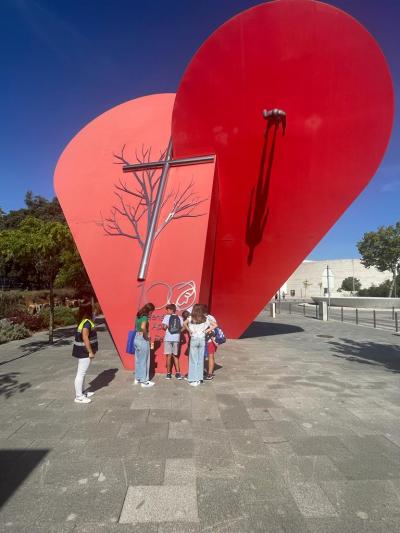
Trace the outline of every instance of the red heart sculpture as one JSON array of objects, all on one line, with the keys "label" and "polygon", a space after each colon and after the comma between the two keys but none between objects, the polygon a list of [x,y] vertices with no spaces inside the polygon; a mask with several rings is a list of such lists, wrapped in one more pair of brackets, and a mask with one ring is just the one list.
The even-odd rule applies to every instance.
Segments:
[{"label": "red heart sculpture", "polygon": [[[281,0],[260,5],[242,13],[222,25],[199,49],[184,74],[175,101],[172,130],[175,157],[216,153],[220,200],[212,292],[212,310],[230,337],[239,336],[279,288],[365,187],[376,171],[385,151],[392,127],[394,102],[392,83],[383,54],[370,34],[353,18],[332,6],[308,0]],[[284,123],[263,118],[262,111],[277,108],[286,112],[286,130],[283,136]]]},{"label": "red heart sculpture", "polygon": [[[146,302],[154,302],[156,309],[151,321],[151,338],[155,345],[154,363],[156,371],[165,371],[165,363],[162,342],[164,335],[161,325],[167,303],[176,303],[179,314],[209,293],[209,273],[204,258],[209,253],[206,247],[207,235],[213,225],[208,223],[214,176],[214,163],[170,169],[167,182],[149,267],[145,282],[137,282],[137,276],[149,221],[148,215],[154,204],[160,170],[141,171],[123,174],[122,163],[136,163],[140,160],[157,161],[168,146],[174,94],[148,96],[124,103],[99,116],[78,133],[65,149],[57,165],[55,176],[55,188],[74,238],[100,303],[118,351],[126,368],[133,368],[133,358],[125,353],[128,331],[133,329],[137,309]],[[187,357],[181,357],[181,371],[186,372]]]}]

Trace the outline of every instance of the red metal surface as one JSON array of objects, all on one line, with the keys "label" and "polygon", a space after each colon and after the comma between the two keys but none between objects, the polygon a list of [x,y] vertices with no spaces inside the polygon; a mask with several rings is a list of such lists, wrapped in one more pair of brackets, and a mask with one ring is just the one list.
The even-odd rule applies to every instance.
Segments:
[{"label": "red metal surface", "polygon": [[[210,265],[204,258],[211,254],[206,247],[206,237],[212,233],[213,224],[208,223],[214,176],[214,163],[170,169],[164,198],[165,204],[161,212],[159,227],[169,214],[177,194],[182,194],[187,186],[193,183],[193,194],[203,202],[191,212],[203,215],[195,218],[176,218],[164,228],[155,241],[146,282],[137,283],[137,274],[142,251],[136,240],[123,236],[122,233],[132,233],[132,226],[127,218],[116,213],[122,234],[115,236],[106,235],[100,220],[111,217],[114,205],[121,211],[123,207],[116,193],[122,196],[126,207],[138,205],[138,198],[115,188],[124,184],[133,191],[141,191],[131,174],[124,174],[115,156],[120,154],[124,145],[124,156],[131,163],[136,163],[135,154],[151,147],[150,160],[157,160],[169,141],[174,94],[148,96],[127,102],[108,111],[91,122],[69,142],[58,163],[55,174],[55,189],[105,316],[113,338],[125,368],[133,369],[134,358],[125,354],[128,330],[132,329],[137,309],[147,301],[152,301],[157,309],[151,321],[151,336],[156,346],[154,361],[156,371],[165,372],[165,366],[162,342],[164,335],[160,325],[166,303],[179,303],[181,311],[203,297],[208,298]],[[139,223],[139,229],[144,239],[147,217],[143,216]],[[187,358],[183,348],[181,359],[182,372],[187,370]],[[185,194],[185,203],[190,204],[194,197]]]},{"label": "red metal surface", "polygon": [[[212,291],[212,310],[231,337],[239,336],[273,295],[363,189],[374,174],[382,158],[390,136],[394,109],[392,82],[384,57],[371,35],[355,20],[343,12],[329,5],[307,0],[282,0],[263,4],[240,14],[221,26],[199,49],[184,74],[175,101],[172,126],[175,155],[184,157],[216,152],[220,203]],[[285,137],[279,128],[273,149],[274,134],[271,129],[266,140],[262,109],[282,108],[288,114]]]}]

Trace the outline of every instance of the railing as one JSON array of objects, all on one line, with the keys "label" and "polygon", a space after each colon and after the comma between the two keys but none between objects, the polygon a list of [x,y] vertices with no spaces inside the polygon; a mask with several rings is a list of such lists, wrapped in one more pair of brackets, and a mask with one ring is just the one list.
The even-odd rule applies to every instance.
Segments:
[{"label": "railing", "polygon": [[[328,320],[338,321],[343,322],[380,329],[398,332],[400,328],[399,321],[400,310],[393,307],[390,309],[371,309],[343,307],[333,307],[331,305],[328,309]],[[319,318],[319,305],[312,303],[284,301],[275,301],[277,314],[284,313],[302,315],[306,317],[317,319]]]}]

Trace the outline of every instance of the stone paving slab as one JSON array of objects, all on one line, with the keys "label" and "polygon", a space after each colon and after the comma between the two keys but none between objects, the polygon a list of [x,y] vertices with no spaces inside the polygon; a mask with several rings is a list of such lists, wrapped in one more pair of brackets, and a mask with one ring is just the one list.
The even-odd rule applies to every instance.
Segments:
[{"label": "stone paving slab", "polygon": [[400,338],[392,334],[335,322],[327,323],[292,315],[281,315],[273,321],[262,314],[242,340],[228,342],[218,350],[217,360],[220,365],[214,381],[193,390],[186,382],[155,377],[156,386],[147,390],[133,385],[133,375],[122,369],[107,331],[100,325],[100,351],[89,371],[88,381],[96,392],[91,405],[76,405],[73,401],[73,382],[76,362],[71,356],[72,329],[57,330],[55,346],[48,347],[45,334],[0,346],[0,530],[22,533],[109,533],[253,533],[392,533],[400,531]]},{"label": "stone paving slab", "polygon": [[119,522],[121,523],[150,522],[164,522],[168,521],[175,522],[198,522],[197,503],[197,499],[195,487],[190,485],[185,486],[185,490],[180,486],[167,485],[165,486],[132,486],[128,488]]}]

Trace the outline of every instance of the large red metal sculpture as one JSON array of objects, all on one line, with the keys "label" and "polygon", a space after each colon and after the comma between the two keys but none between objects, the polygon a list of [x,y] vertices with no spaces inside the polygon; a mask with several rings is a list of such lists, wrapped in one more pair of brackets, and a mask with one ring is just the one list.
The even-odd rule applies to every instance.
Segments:
[{"label": "large red metal sculpture", "polygon": [[[383,156],[391,132],[394,102],[391,78],[383,54],[369,33],[354,19],[334,7],[311,0],[277,0],[245,11],[221,26],[199,49],[185,72],[176,95],[158,95],[128,102],[102,115],[79,133],[65,150],[56,169],[55,182],[57,192],[125,366],[131,367],[131,360],[124,355],[124,342],[137,307],[145,300],[155,300],[157,307],[178,299],[181,310],[198,300],[208,303],[229,336],[237,338],[373,177]],[[163,358],[156,349],[156,369],[164,369]],[[153,322],[155,336],[161,341],[157,317]],[[146,197],[145,184],[152,193]]]}]

